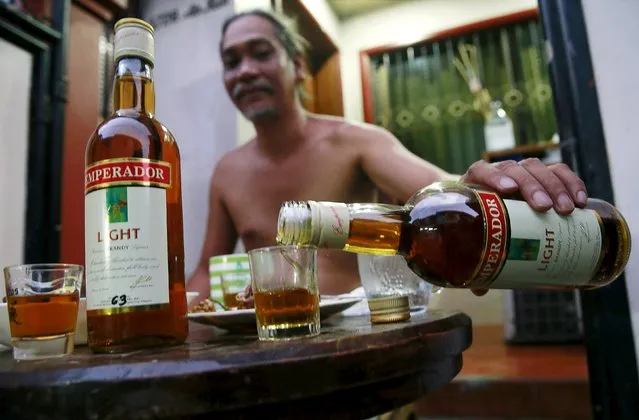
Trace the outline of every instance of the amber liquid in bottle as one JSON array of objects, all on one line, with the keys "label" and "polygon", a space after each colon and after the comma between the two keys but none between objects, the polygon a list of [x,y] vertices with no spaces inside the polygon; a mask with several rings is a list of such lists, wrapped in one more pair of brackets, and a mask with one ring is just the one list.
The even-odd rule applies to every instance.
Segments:
[{"label": "amber liquid in bottle", "polygon": [[[403,225],[405,230],[401,240],[401,247],[412,270],[435,285],[446,287],[490,288],[491,284],[472,281],[486,245],[484,220],[480,207],[480,203],[474,195],[468,194],[468,200],[464,206],[438,204],[436,212],[427,211],[428,205],[422,210],[413,209],[409,215],[412,223]],[[599,217],[602,242],[601,250],[598,256],[598,268],[586,284],[562,284],[544,283],[540,275],[538,284],[534,285],[537,289],[559,289],[594,288],[603,286],[611,282],[621,274],[628,259],[630,248],[630,236],[628,228],[620,214],[612,205],[597,199],[590,199],[587,208],[597,211]],[[507,244],[512,239],[507,235],[504,239]]]},{"label": "amber liquid in bottle", "polygon": [[[570,281],[571,270],[564,270],[567,274],[563,280],[544,277],[544,255],[553,260],[559,252],[569,253],[574,245],[564,234],[562,250],[556,249],[558,232],[540,241],[532,251],[524,248],[513,250],[517,257],[508,257],[513,242],[511,236],[513,224],[530,224],[530,212],[523,217],[505,212],[501,231],[487,231],[486,209],[470,187],[452,184],[446,188],[439,186],[423,189],[404,207],[398,206],[372,211],[359,212],[356,207],[350,207],[347,213],[342,210],[341,219],[348,218],[348,233],[342,241],[328,240],[329,247],[341,247],[347,251],[380,255],[403,255],[413,271],[428,282],[441,287],[464,288],[497,288],[584,289],[600,287],[610,283],[622,273],[629,258],[631,243],[629,228],[623,217],[613,205],[597,199],[590,199],[587,208],[596,211],[596,217],[591,216],[590,234],[586,233],[582,223],[570,235],[579,241],[592,240],[598,235],[602,241],[600,247],[592,247],[596,252],[592,259],[594,270],[585,282],[583,276],[576,284]],[[295,213],[287,211],[286,206],[300,207],[300,202],[283,205],[278,228],[278,242],[282,244],[313,244],[324,247],[316,229],[322,229],[330,234],[331,215],[340,211],[326,211],[326,220],[315,220],[316,232],[310,227],[314,224]],[[501,266],[495,268],[493,278],[478,276],[484,258],[490,258],[487,252],[496,236],[503,242],[501,262],[508,258],[533,260],[537,255],[542,255],[537,271],[524,273],[530,279],[520,283],[499,283]],[[527,258],[526,252],[534,256]]]},{"label": "amber liquid in bottle", "polygon": [[[150,65],[143,59],[135,57],[126,57],[119,60],[113,94],[114,114],[98,127],[89,140],[86,151],[86,167],[101,162],[125,158],[146,159],[171,164],[170,188],[166,188],[166,213],[168,280],[169,304],[132,307],[128,310],[113,311],[107,310],[87,311],[89,345],[94,352],[116,352],[161,345],[178,344],[184,342],[188,334],[187,310],[185,292],[183,228],[179,151],[173,135],[154,117],[155,107],[155,94]],[[147,208],[147,218],[154,218],[155,208]],[[139,185],[129,188],[154,188],[151,186]],[[85,264],[90,265],[90,254]]]}]

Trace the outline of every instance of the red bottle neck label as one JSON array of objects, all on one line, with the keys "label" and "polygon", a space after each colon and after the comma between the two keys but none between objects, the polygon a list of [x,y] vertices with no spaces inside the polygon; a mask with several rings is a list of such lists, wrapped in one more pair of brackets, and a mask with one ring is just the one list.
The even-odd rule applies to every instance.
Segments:
[{"label": "red bottle neck label", "polygon": [[480,262],[471,280],[471,284],[475,287],[488,286],[499,273],[503,267],[507,254],[507,246],[509,238],[509,226],[506,208],[501,198],[495,193],[483,191],[476,192],[484,218],[484,245]]}]

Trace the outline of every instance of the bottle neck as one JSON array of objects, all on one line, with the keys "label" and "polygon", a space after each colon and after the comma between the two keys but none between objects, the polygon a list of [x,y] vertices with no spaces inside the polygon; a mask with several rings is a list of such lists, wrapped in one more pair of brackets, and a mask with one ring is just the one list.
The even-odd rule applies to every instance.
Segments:
[{"label": "bottle neck", "polygon": [[[401,206],[372,203],[356,203],[352,204],[308,201],[286,202],[281,207],[278,220],[277,243],[284,245],[314,245],[322,248],[343,249],[356,252],[390,255],[402,252],[400,240],[402,219],[397,216],[404,213],[405,208]],[[388,236],[396,236],[395,241]],[[388,235],[394,231],[395,235]]]},{"label": "bottle neck", "polygon": [[114,112],[131,111],[151,115],[155,115],[155,93],[152,72],[152,66],[144,59],[137,57],[131,57],[127,56],[118,60],[116,66],[116,72],[114,84],[113,101]]},{"label": "bottle neck", "polygon": [[279,213],[276,243],[283,245],[317,245],[317,238],[313,238],[313,213],[310,202],[300,201],[291,201],[283,203]]}]

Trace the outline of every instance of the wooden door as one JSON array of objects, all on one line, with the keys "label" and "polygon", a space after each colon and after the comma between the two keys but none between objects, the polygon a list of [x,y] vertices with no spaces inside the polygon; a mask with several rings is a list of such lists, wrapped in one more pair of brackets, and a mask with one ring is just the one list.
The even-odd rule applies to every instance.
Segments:
[{"label": "wooden door", "polygon": [[68,49],[68,100],[66,110],[62,173],[62,195],[60,245],[60,260],[67,263],[84,264],[84,166],[85,148],[89,137],[103,116],[104,96],[112,84],[112,80],[105,80],[105,71],[112,63],[103,61],[105,56],[101,51],[104,47],[118,10],[125,13],[126,1],[73,1],[70,15]]},{"label": "wooden door", "polygon": [[314,100],[314,112],[338,116],[344,116],[340,65],[339,52],[335,51],[323,64],[316,72],[314,76],[315,102]]},{"label": "wooden door", "polygon": [[323,30],[315,18],[300,0],[287,0],[278,5],[273,1],[273,7],[296,21],[300,35],[308,41],[309,47],[307,54],[307,63],[309,76],[305,81],[304,86],[310,97],[304,101],[305,108],[311,112],[339,116],[344,116],[343,107],[340,66],[339,51],[336,45]]}]

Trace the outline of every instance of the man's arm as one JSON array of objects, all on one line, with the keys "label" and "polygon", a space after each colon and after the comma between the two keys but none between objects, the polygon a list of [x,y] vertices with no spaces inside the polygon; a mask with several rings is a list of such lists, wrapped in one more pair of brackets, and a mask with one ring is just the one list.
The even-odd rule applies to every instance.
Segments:
[{"label": "man's arm", "polygon": [[462,176],[451,174],[411,153],[388,131],[377,127],[352,125],[343,130],[349,139],[358,142],[362,168],[369,177],[383,192],[404,202],[419,189],[439,180],[459,180],[463,182],[487,186],[501,193],[513,193],[518,190],[531,207],[538,211],[545,211],[553,207],[559,214],[569,214],[577,207],[584,207],[587,203],[587,195],[585,186],[582,180],[564,164],[545,165],[538,159],[527,159],[521,162],[507,161],[491,164],[481,160],[474,163]]},{"label": "man's arm", "polygon": [[209,258],[212,256],[228,254],[232,253],[235,247],[237,239],[237,233],[227,208],[224,204],[221,188],[224,176],[220,172],[220,167],[218,166],[215,171],[211,181],[209,196],[209,210],[205,240],[203,245],[199,262],[197,267],[186,284],[189,291],[195,291],[199,293],[198,298],[193,300],[191,306],[195,305],[206,298],[210,296]]},{"label": "man's arm", "polygon": [[451,174],[433,164],[417,156],[405,148],[403,144],[387,131],[381,128],[367,125],[361,126],[353,125],[343,130],[342,134],[350,141],[358,142],[357,147],[360,152],[361,164],[363,170],[371,180],[381,191],[403,203],[409,199],[416,191],[434,182],[445,180],[460,180],[460,175]]}]

